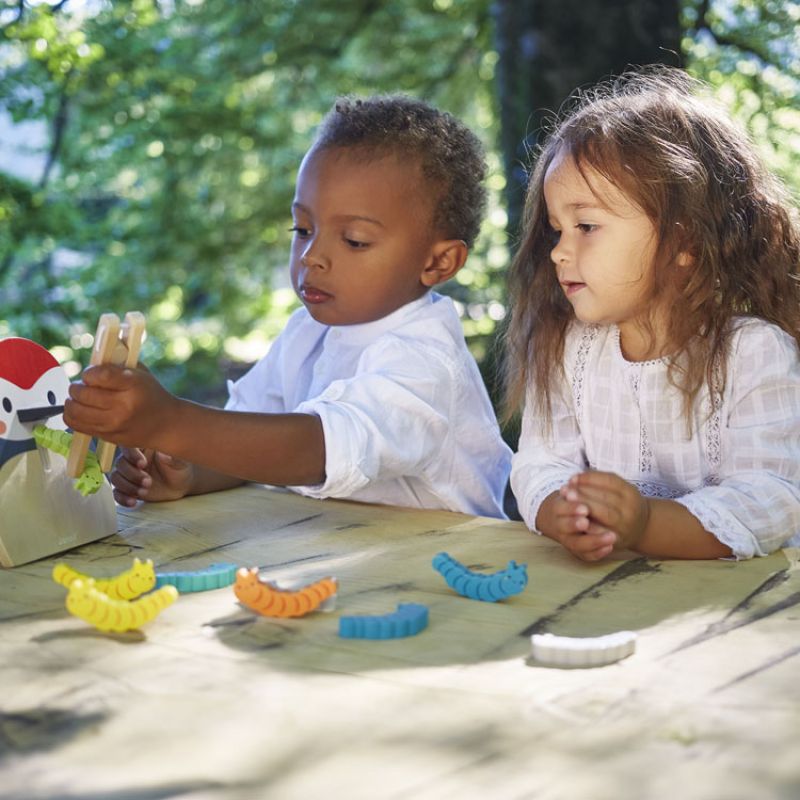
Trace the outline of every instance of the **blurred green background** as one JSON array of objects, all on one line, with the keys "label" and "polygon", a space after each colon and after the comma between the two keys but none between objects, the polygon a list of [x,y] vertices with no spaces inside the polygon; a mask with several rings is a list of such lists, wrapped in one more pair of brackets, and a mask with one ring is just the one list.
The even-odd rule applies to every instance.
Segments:
[{"label": "blurred green background", "polygon": [[33,3],[0,1],[0,336],[25,336],[50,347],[73,378],[87,362],[99,313],[141,310],[149,323],[143,358],[170,390],[200,400],[221,404],[226,397],[224,381],[264,354],[296,304],[286,276],[291,200],[296,170],[319,121],[338,95],[401,91],[424,98],[464,119],[485,141],[490,161],[491,207],[478,244],[467,265],[444,290],[458,301],[468,341],[496,398],[496,339],[506,313],[505,273],[515,241],[525,174],[542,127],[572,90],[630,65],[660,61],[683,66],[712,83],[720,98],[755,136],[769,164],[800,194],[800,3],[730,0],[719,2],[544,0],[537,2],[470,0],[253,1],[197,0]]}]

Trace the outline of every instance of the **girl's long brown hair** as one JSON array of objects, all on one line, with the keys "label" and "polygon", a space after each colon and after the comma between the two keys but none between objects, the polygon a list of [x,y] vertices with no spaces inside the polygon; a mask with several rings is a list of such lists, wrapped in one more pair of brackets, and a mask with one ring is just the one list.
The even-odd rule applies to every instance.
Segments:
[{"label": "girl's long brown hair", "polygon": [[[704,85],[679,70],[665,67],[633,71],[577,95],[543,146],[528,185],[521,244],[509,272],[509,295],[512,311],[505,337],[505,415],[507,420],[520,409],[530,388],[537,413],[549,418],[553,389],[562,376],[565,335],[574,314],[559,285],[549,253],[554,245],[543,195],[544,174],[557,154],[569,153],[580,169],[592,168],[613,183],[646,213],[656,229],[658,243],[651,298],[675,310],[668,315],[669,378],[683,392],[687,422],[694,399],[704,384],[717,394],[725,386],[725,355],[733,316],[754,316],[778,325],[800,344],[800,230],[791,200],[779,181],[764,168],[750,140],[712,100],[702,97]],[[689,268],[676,264],[679,254],[689,255]]]}]

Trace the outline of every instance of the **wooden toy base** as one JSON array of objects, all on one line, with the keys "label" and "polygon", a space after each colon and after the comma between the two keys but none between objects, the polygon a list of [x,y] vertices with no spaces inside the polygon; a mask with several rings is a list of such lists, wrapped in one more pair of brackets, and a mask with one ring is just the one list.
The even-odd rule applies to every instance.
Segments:
[{"label": "wooden toy base", "polygon": [[117,531],[116,511],[110,487],[107,483],[95,494],[84,497],[73,488],[73,481],[66,473],[66,458],[48,450],[43,457],[38,449],[8,460],[0,469],[0,566],[7,567],[17,566],[112,535]]}]

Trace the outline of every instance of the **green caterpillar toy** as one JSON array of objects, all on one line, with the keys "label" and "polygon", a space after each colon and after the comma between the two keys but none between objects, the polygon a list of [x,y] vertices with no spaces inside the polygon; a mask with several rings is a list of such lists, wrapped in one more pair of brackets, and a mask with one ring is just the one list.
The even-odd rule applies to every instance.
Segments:
[{"label": "green caterpillar toy", "polygon": [[[63,456],[68,457],[73,434],[66,431],[49,428],[43,425],[38,425],[33,430],[33,435],[37,445],[46,448]],[[96,493],[104,483],[104,477],[95,453],[88,452],[84,468],[80,475],[75,482],[75,488],[81,495],[86,496]]]}]

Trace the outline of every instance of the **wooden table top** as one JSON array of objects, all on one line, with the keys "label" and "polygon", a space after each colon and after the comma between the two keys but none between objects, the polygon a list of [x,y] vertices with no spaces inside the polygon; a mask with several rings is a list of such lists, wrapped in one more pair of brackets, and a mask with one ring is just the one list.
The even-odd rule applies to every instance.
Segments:
[{"label": "wooden table top", "polygon": [[[531,535],[521,523],[335,501],[316,501],[265,487],[248,486],[226,492],[118,512],[119,534],[64,554],[0,573],[0,798],[253,800],[259,798],[511,798],[615,800],[622,798],[797,798],[800,794],[800,573],[796,548],[744,563],[655,561],[630,555],[594,565],[580,563],[551,541]],[[130,568],[132,557],[152,558],[158,571],[198,570],[220,561],[259,567],[265,579],[302,585],[331,574],[340,581],[336,609],[290,620],[260,617],[238,604],[231,588],[184,595],[138,632],[103,634],[64,610],[65,590],[49,577],[58,560],[99,578]],[[529,660],[531,632],[591,637],[631,629],[640,635],[634,655],[610,666],[569,670],[540,667]],[[500,571],[511,559],[528,564],[529,583],[524,593],[497,603],[471,601],[452,592],[430,562],[442,550],[478,572]],[[344,640],[337,635],[340,615],[391,613],[401,601],[427,605],[430,626],[416,637],[384,641]]]}]

